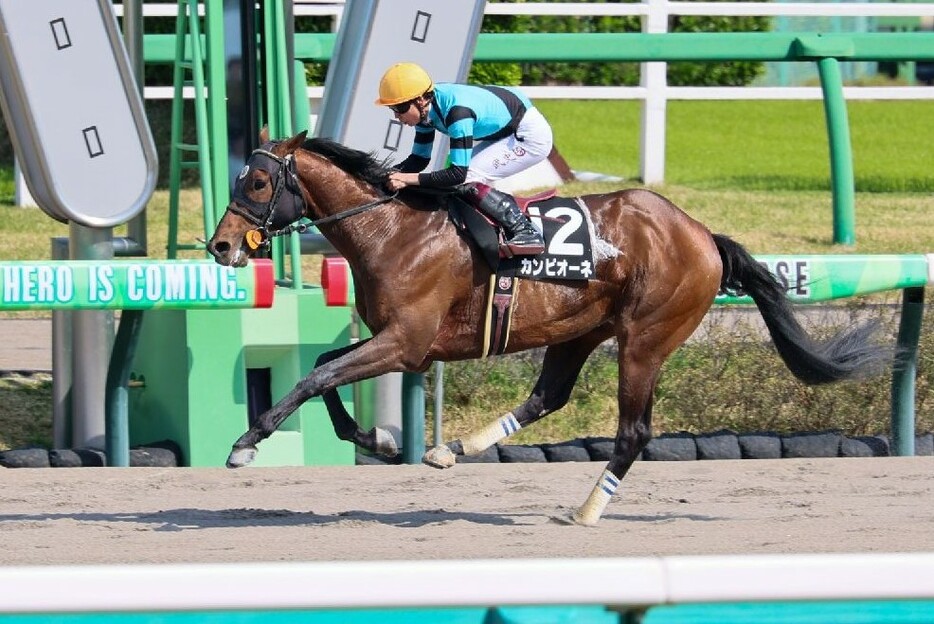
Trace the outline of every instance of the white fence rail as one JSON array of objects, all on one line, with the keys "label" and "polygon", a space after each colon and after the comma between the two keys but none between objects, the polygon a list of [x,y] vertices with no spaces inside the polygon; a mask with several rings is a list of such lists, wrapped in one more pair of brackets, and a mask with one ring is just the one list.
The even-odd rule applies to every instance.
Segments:
[{"label": "white fence rail", "polygon": [[460,606],[559,605],[607,605],[623,610],[667,604],[764,601],[845,600],[905,600],[934,598],[934,553],[882,554],[684,556],[621,558],[277,563],[0,567],[0,613],[46,613],[385,608]]}]

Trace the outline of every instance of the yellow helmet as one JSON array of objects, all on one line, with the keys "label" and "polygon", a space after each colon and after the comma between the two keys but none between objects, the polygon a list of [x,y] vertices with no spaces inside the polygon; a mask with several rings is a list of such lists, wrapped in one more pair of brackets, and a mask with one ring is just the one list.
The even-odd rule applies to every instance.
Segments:
[{"label": "yellow helmet", "polygon": [[427,72],[417,64],[409,62],[396,63],[384,73],[379,86],[379,97],[374,104],[388,106],[399,104],[417,98],[433,88],[433,83]]}]

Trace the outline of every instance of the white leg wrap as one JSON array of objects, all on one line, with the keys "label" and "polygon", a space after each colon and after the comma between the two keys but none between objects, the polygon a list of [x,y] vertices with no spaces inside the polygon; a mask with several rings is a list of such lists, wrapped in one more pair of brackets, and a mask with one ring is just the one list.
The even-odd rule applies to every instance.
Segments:
[{"label": "white leg wrap", "polygon": [[510,412],[485,427],[481,430],[473,434],[462,440],[463,449],[465,455],[472,455],[480,453],[503,439],[517,432],[521,427],[514,415]]},{"label": "white leg wrap", "polygon": [[621,482],[608,470],[604,470],[590,495],[580,509],[574,513],[573,520],[579,524],[591,526],[597,523],[606,507]]}]

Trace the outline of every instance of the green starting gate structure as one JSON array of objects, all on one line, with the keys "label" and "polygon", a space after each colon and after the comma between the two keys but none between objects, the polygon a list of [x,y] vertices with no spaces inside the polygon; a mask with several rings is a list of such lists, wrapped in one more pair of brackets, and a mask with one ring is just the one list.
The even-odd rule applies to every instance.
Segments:
[{"label": "green starting gate structure", "polygon": [[[169,438],[180,445],[186,466],[222,466],[234,441],[247,429],[254,419],[313,369],[320,353],[350,341],[348,308],[326,306],[322,289],[296,289],[276,287],[273,307],[265,309],[159,310],[147,312],[133,364],[129,400],[131,444],[144,444]],[[323,401],[317,398],[304,404],[263,444],[255,466],[354,464],[354,445],[335,438]],[[339,390],[346,409],[354,412],[350,388]]]},{"label": "green starting gate structure", "polygon": [[[176,260],[162,261],[138,260],[115,262],[111,228],[143,209],[155,180],[155,152],[133,81],[108,0],[55,1],[37,13],[12,0],[2,0],[3,31],[20,33],[3,50],[4,105],[27,121],[19,125],[47,129],[50,145],[65,144],[64,167],[48,173],[46,159],[30,160],[35,179],[47,182],[51,191],[37,194],[51,217],[70,220],[82,237],[72,241],[71,261],[0,264],[0,310],[50,309],[65,319],[52,333],[75,339],[60,357],[53,337],[54,395],[65,397],[79,391],[96,420],[107,412],[100,435],[85,435],[83,414],[65,414],[63,429],[72,428],[73,434],[54,436],[84,446],[106,445],[108,465],[128,466],[128,446],[169,439],[181,446],[183,465],[222,466],[234,438],[248,428],[253,419],[311,369],[320,353],[350,340],[350,314],[347,308],[325,306],[323,289],[302,284],[296,236],[290,284],[281,260],[258,259],[242,270],[222,267],[210,260]],[[180,0],[177,35],[176,110],[180,112],[184,70],[194,75],[198,146],[180,143],[181,114],[174,115],[171,169],[173,199],[177,198],[182,152],[196,151],[205,188],[204,217],[205,235],[211,234],[229,196],[225,70],[225,17],[221,3],[204,3],[204,30],[197,0]],[[354,461],[353,446],[334,438],[321,399],[307,403],[267,441],[260,465],[348,464]],[[266,120],[274,137],[292,133],[292,102],[296,102],[296,119],[307,118],[307,98],[288,98],[291,56],[286,51],[284,1],[264,6],[264,50],[256,50],[257,32],[243,36],[248,53],[265,61]],[[73,147],[77,135],[81,153],[110,181],[132,165],[144,189],[128,211],[117,198],[102,196],[96,178],[81,178]],[[63,69],[100,78],[109,67],[113,55],[114,75],[103,91],[97,83],[53,101],[68,103],[65,109],[49,111],[48,91],[20,87],[20,83],[73,87],[56,79]],[[124,99],[131,108],[143,148],[133,145],[136,133],[113,130]],[[77,109],[92,111],[96,126],[56,131]],[[110,320],[88,333],[86,318],[106,318]],[[89,197],[87,205],[76,202],[72,186]],[[77,379],[79,373],[94,368],[92,383]],[[89,352],[103,357],[100,368],[89,365]],[[112,310],[121,310],[119,328],[114,336]],[[19,158],[36,151],[18,148]],[[352,410],[347,389],[340,393]],[[54,386],[68,377],[60,394]],[[169,236],[175,241],[175,220]],[[105,40],[114,50],[102,50]]]}]

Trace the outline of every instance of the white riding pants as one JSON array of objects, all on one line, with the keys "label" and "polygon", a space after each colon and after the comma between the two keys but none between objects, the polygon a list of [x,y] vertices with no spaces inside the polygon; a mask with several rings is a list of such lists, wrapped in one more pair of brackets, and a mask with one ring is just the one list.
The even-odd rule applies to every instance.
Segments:
[{"label": "white riding pants", "polygon": [[527,110],[515,134],[496,141],[480,141],[474,146],[466,178],[466,183],[479,182],[492,185],[495,181],[503,179],[527,169],[547,158],[553,147],[553,134],[550,125],[541,113],[534,107]]}]

